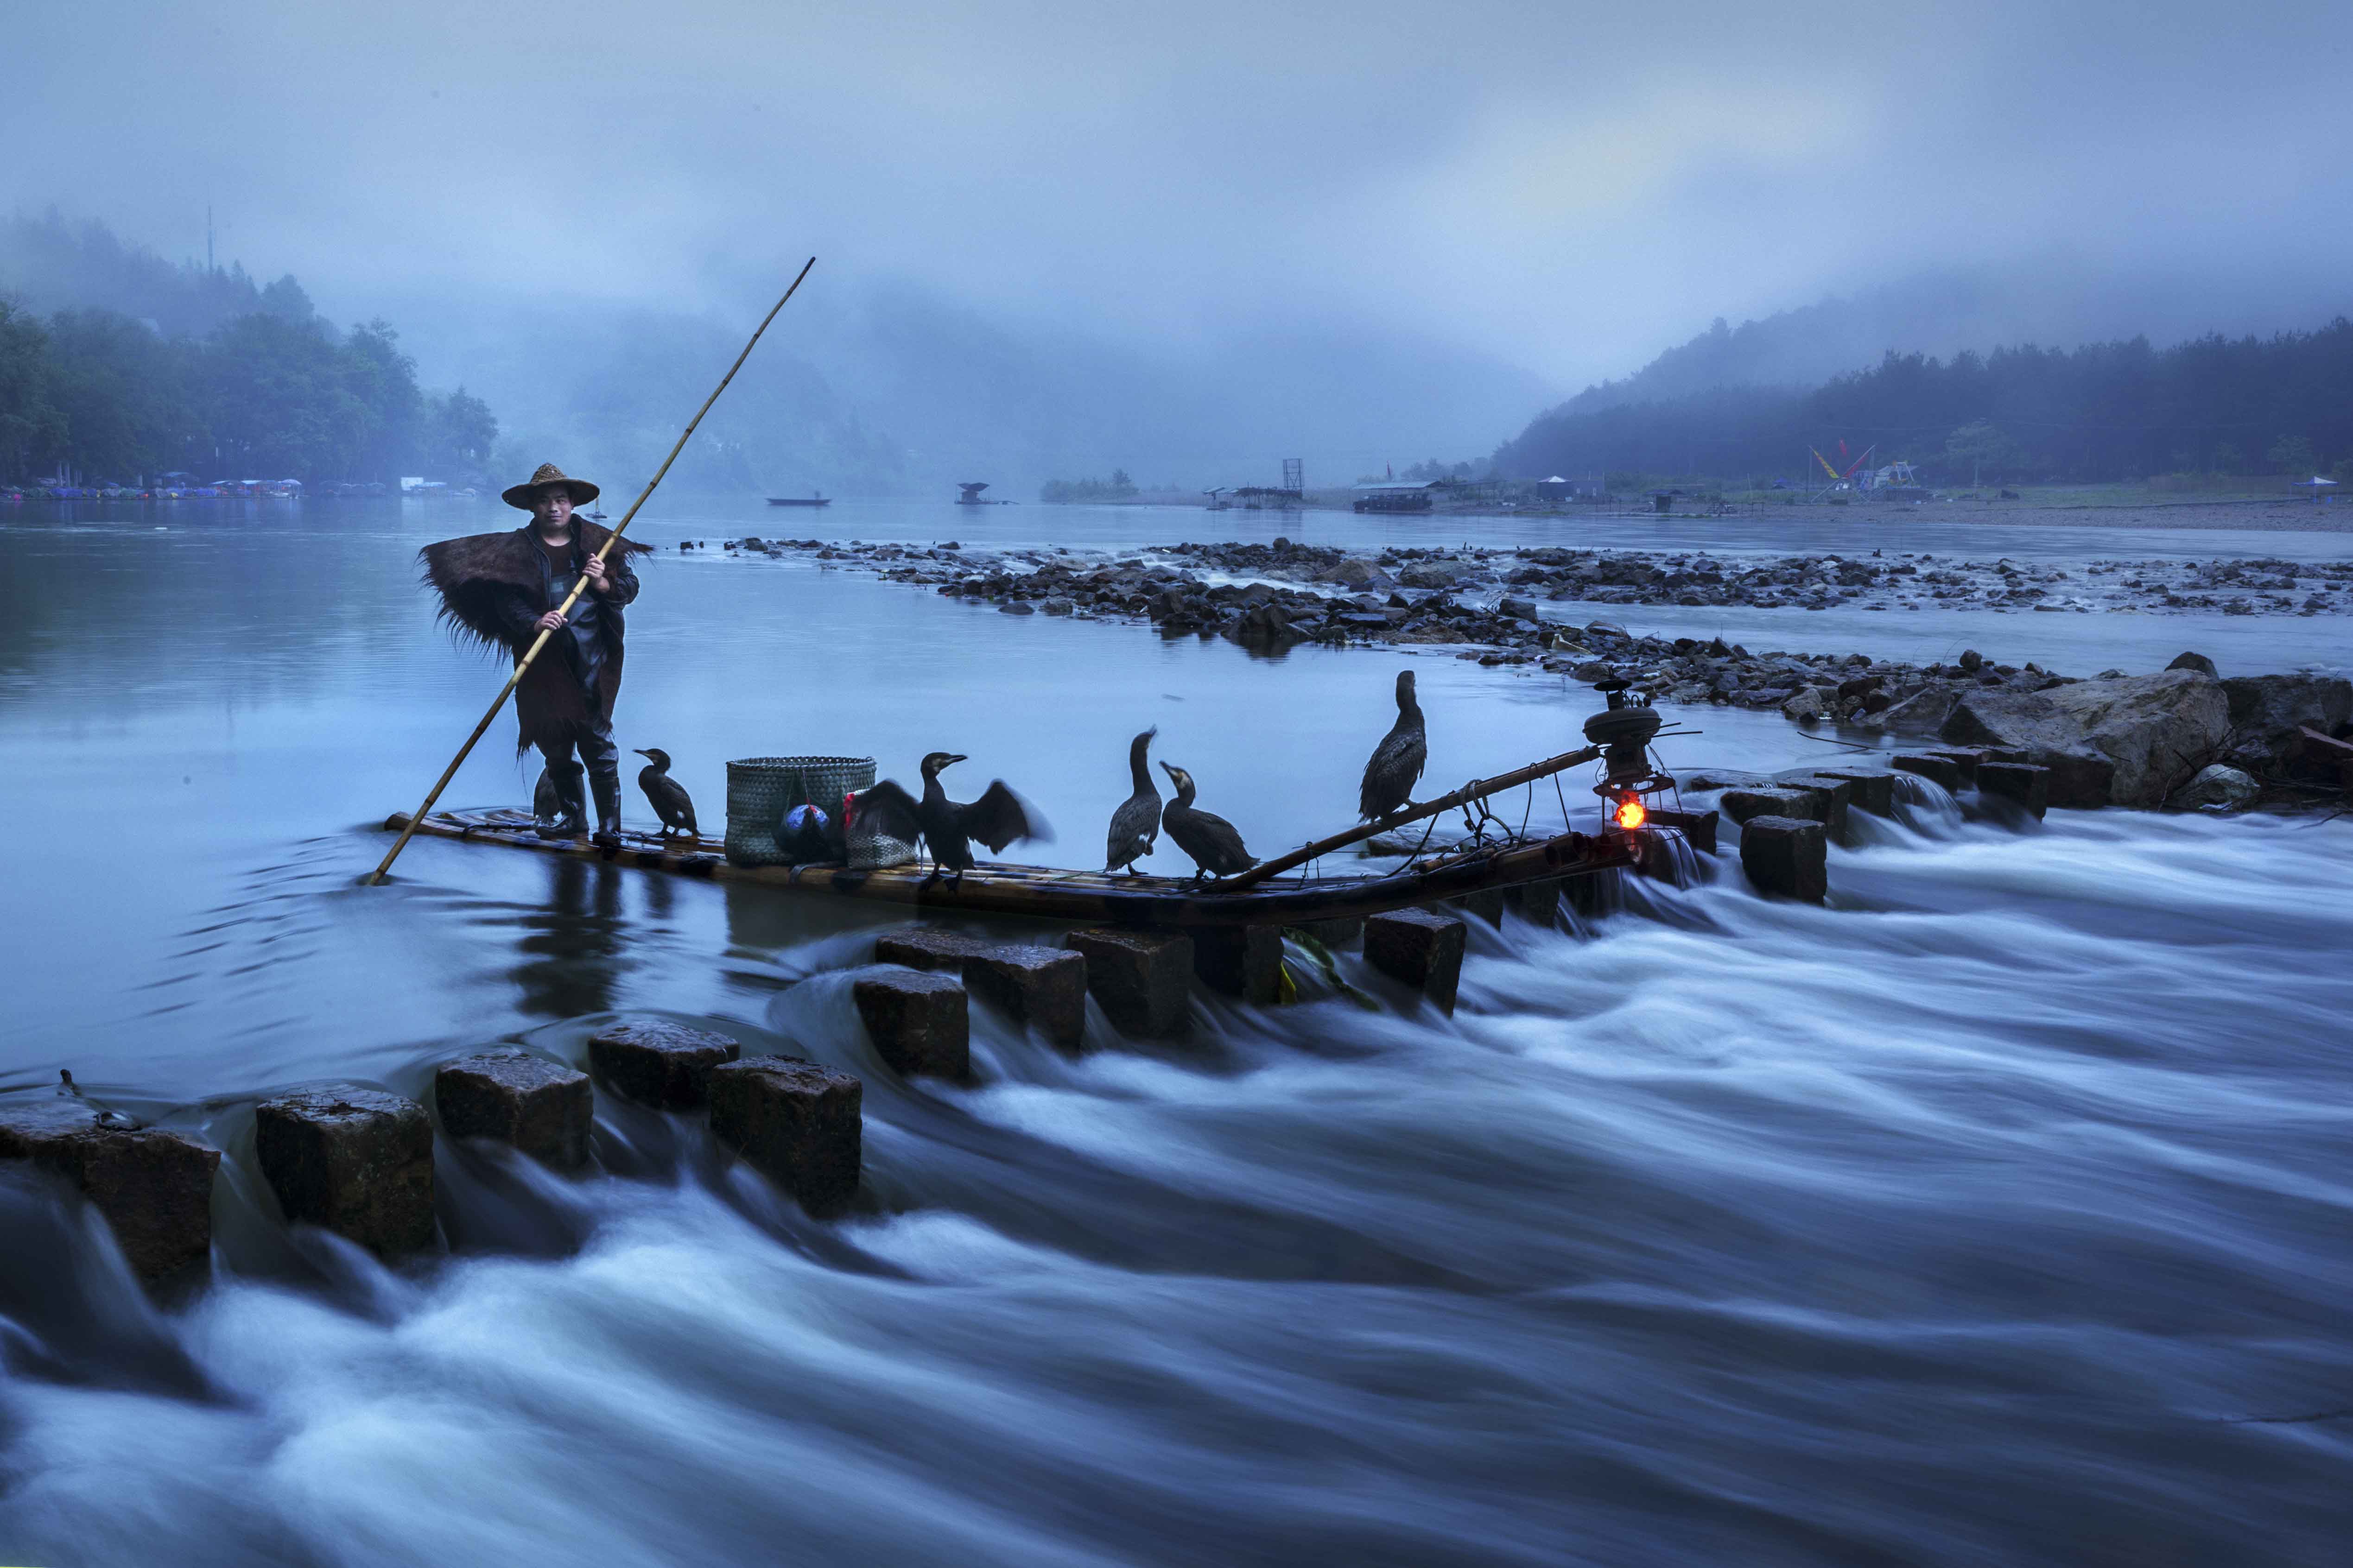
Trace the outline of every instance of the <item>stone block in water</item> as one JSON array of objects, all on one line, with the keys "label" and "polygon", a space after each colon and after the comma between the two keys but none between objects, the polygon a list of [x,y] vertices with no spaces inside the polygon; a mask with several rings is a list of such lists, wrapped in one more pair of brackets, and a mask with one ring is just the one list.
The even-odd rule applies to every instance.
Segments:
[{"label": "stone block in water", "polygon": [[905,1076],[930,1075],[962,1080],[970,1076],[968,998],[962,980],[940,973],[893,969],[860,977],[852,985],[854,1003],[878,1053],[891,1068]]},{"label": "stone block in water", "polygon": [[1977,771],[1977,785],[1981,795],[2009,800],[2040,820],[2044,816],[2050,800],[2050,769],[2023,763],[1989,762],[1980,763]]},{"label": "stone block in water", "polygon": [[1711,856],[1716,852],[1719,813],[1715,810],[1699,812],[1661,807],[1648,808],[1647,826],[1678,828],[1695,850]]},{"label": "stone block in water", "polygon": [[1476,916],[1491,925],[1501,925],[1504,905],[1503,894],[1499,889],[1482,889],[1449,899],[1446,902],[1468,914]]},{"label": "stone block in water", "polygon": [[1816,776],[1827,779],[1844,781],[1852,786],[1852,807],[1880,816],[1892,816],[1894,801],[1894,776],[1892,772],[1883,769],[1840,769],[1818,770]]},{"label": "stone block in water", "polygon": [[1188,936],[1174,932],[1101,928],[1071,932],[1065,945],[1087,959],[1089,989],[1114,1027],[1132,1037],[1176,1038],[1189,1031],[1194,943]]},{"label": "stone block in water", "polygon": [[1088,965],[1082,954],[1066,950],[1023,944],[1008,944],[986,949],[964,960],[962,971],[967,990],[1018,1022],[1036,1027],[1049,1041],[1063,1050],[1078,1050],[1083,1044]]},{"label": "stone block in water", "polygon": [[316,1225],[387,1258],[429,1247],[435,1237],[433,1130],[422,1105],[397,1095],[352,1085],[280,1095],[257,1106],[256,1147],[260,1168],[289,1221]]},{"label": "stone block in water", "polygon": [[1962,786],[1961,772],[1958,764],[1942,754],[1922,753],[1899,753],[1891,758],[1892,768],[1928,779],[1949,792],[1957,792]]},{"label": "stone block in water", "polygon": [[796,1058],[774,1056],[742,1059],[715,1067],[709,1080],[712,1130],[715,1140],[793,1195],[807,1214],[823,1218],[848,1206],[857,1189],[862,1152],[862,1083],[853,1076]]},{"label": "stone block in water", "polygon": [[1972,749],[1942,749],[1928,752],[1924,754],[1945,759],[1957,770],[1961,784],[1965,785],[1974,784],[1978,767],[1982,759],[1981,752]]},{"label": "stone block in water", "polygon": [[1778,781],[1777,788],[1807,795],[1807,809],[1787,814],[1821,822],[1831,837],[1842,837],[1847,815],[1853,798],[1853,786],[1846,781],[1819,774],[1809,773]]},{"label": "stone block in water", "polygon": [[1329,949],[1337,950],[1351,946],[1362,938],[1364,924],[1363,918],[1340,917],[1325,920],[1303,922],[1293,928]]},{"label": "stone block in water", "polygon": [[1827,895],[1826,828],[1820,821],[1762,815],[1743,825],[1740,849],[1743,870],[1750,882],[1764,893],[1820,903]]},{"label": "stone block in water", "polygon": [[646,1020],[617,1025],[590,1036],[589,1060],[595,1073],[626,1099],[661,1110],[691,1110],[707,1103],[709,1074],[721,1064],[739,1058],[741,1044],[728,1037],[661,1020]]},{"label": "stone block in water", "polygon": [[960,973],[968,959],[989,949],[989,943],[959,931],[934,926],[912,926],[882,933],[877,940],[875,958],[877,963],[899,964],[920,970],[943,970]]},{"label": "stone block in water", "polygon": [[595,1097],[587,1074],[518,1050],[479,1054],[442,1065],[435,1076],[436,1106],[444,1133],[453,1138],[480,1138],[510,1145],[531,1157],[557,1169],[575,1170],[587,1163]]},{"label": "stone block in water", "polygon": [[1211,989],[1252,1004],[1269,1005],[1280,1001],[1283,949],[1281,929],[1272,925],[1207,927],[1193,933],[1195,974]]},{"label": "stone block in water", "polygon": [[1808,818],[1815,808],[1814,798],[1810,794],[1776,784],[1773,787],[1757,789],[1741,788],[1725,790],[1718,801],[1722,815],[1737,824],[1744,824],[1757,817],[1773,816]]},{"label": "stone block in water", "polygon": [[[1506,904],[1531,923],[1548,928],[1560,924],[1560,906],[1564,879],[1546,878],[1512,885],[1504,889]],[[1704,814],[1713,820],[1715,813]]]},{"label": "stone block in water", "polygon": [[210,1194],[220,1152],[178,1132],[113,1122],[78,1099],[52,1098],[0,1102],[0,1160],[25,1161],[66,1181],[105,1217],[129,1266],[142,1280],[159,1281],[209,1259]]},{"label": "stone block in water", "polygon": [[1460,918],[1409,908],[1367,917],[1365,932],[1365,956],[1371,965],[1394,980],[1419,989],[1434,1004],[1451,1013],[1455,1004],[1468,928]]}]

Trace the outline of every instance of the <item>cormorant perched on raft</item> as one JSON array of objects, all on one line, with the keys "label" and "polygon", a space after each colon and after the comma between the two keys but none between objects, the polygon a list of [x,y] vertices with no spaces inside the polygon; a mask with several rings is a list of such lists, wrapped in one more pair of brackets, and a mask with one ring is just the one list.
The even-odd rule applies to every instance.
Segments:
[{"label": "cormorant perched on raft", "polygon": [[946,767],[968,759],[962,754],[935,752],[922,759],[923,795],[918,802],[894,780],[884,780],[857,795],[856,819],[871,822],[881,833],[910,842],[920,837],[934,865],[927,884],[952,871],[960,884],[962,874],[974,863],[969,842],[976,839],[996,854],[1018,840],[1050,841],[1052,834],[1042,816],[1001,780],[995,780],[976,803],[956,803],[948,799],[937,775]]},{"label": "cormorant perched on raft", "polygon": [[693,806],[688,792],[667,773],[671,762],[667,752],[658,748],[638,749],[638,753],[649,758],[649,765],[640,770],[638,784],[662,823],[661,836],[668,837],[675,830],[700,837]]},{"label": "cormorant perched on raft", "polygon": [[1360,818],[1377,821],[1409,804],[1411,791],[1425,769],[1427,747],[1423,716],[1416,700],[1414,673],[1409,669],[1398,674],[1395,695],[1399,716],[1366,763],[1360,788]]},{"label": "cormorant perched on raft", "polygon": [[1258,862],[1247,850],[1238,831],[1226,819],[1194,807],[1195,782],[1187,770],[1164,761],[1160,764],[1170,776],[1177,796],[1162,811],[1162,822],[1169,837],[1197,863],[1197,879],[1209,875],[1229,876],[1247,869]]},{"label": "cormorant perched on raft", "polygon": [[1148,771],[1147,755],[1150,741],[1156,735],[1156,726],[1134,736],[1130,746],[1130,767],[1134,789],[1131,796],[1115,810],[1108,829],[1105,873],[1125,868],[1134,875],[1133,861],[1154,851],[1161,825],[1161,798]]}]

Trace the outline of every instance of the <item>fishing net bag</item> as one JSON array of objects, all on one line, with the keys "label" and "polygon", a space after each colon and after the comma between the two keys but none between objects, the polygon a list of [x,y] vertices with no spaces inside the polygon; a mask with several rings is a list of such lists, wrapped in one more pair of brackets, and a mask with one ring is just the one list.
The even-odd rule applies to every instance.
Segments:
[{"label": "fishing net bag", "polygon": [[844,794],[871,787],[876,781],[876,763],[871,757],[800,756],[744,759],[728,763],[727,822],[723,853],[731,865],[752,867],[790,864],[793,857],[779,845],[778,834],[785,813],[802,804],[813,804],[830,815],[839,812]]}]

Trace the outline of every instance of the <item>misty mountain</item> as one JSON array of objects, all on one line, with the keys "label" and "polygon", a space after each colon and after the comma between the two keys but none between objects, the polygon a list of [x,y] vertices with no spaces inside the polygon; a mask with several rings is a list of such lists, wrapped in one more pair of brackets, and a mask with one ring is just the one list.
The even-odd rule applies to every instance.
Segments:
[{"label": "misty mountain", "polygon": [[2269,333],[2353,307],[2353,291],[2341,288],[2219,288],[2212,278],[2148,269],[2126,275],[2087,269],[2061,258],[2032,262],[1935,269],[1732,325],[1721,317],[1687,341],[1665,350],[1632,374],[1589,386],[1551,412],[1574,414],[1739,387],[1810,387],[1875,365],[1888,353],[1949,357],[1998,343],[2074,346],[2143,336],[2160,342],[2181,342],[2217,332],[2233,336]]},{"label": "misty mountain", "polygon": [[[821,267],[773,327],[672,473],[680,489],[776,493],[951,493],[956,480],[987,479],[1006,498],[1031,499],[1045,481],[1126,468],[1144,485],[1275,484],[1282,458],[1302,457],[1312,484],[1345,483],[1387,463],[1482,444],[1549,391],[1528,371],[1403,333],[1340,321],[1239,320],[1184,341],[1132,342],[1066,321],[979,309],[906,280],[828,273]],[[737,350],[765,303],[744,302],[739,315],[651,310],[611,302],[459,299],[399,293],[366,302],[402,321],[403,342],[429,381],[465,384],[500,412],[502,462],[554,460],[614,474],[647,475]]]},{"label": "misty mountain", "polygon": [[2317,330],[2230,339],[2216,332],[2159,350],[2145,335],[2061,350],[2027,345],[1942,356],[1887,352],[1876,365],[1808,387],[1718,385],[1635,402],[1574,402],[1542,416],[1495,454],[1498,472],[1528,478],[1550,472],[1812,477],[1810,448],[1856,459],[1875,447],[1874,462],[1913,460],[1936,479],[1967,482],[1982,476],[2104,481],[2176,472],[2296,476],[2343,462],[2353,478],[2353,323],[2340,316]]}]

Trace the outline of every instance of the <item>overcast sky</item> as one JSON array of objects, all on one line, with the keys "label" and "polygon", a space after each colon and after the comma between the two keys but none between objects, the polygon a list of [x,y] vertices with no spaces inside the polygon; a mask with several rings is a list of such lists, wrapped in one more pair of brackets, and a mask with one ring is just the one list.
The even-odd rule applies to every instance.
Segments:
[{"label": "overcast sky", "polygon": [[368,7],[224,0],[35,0],[10,14],[8,90],[0,102],[0,204],[99,217],[172,255],[201,254],[205,203],[217,206],[226,255],[298,274],[331,307],[440,289],[740,308],[814,251],[839,275],[911,279],[979,305],[1177,345],[1292,315],[1360,321],[1510,362],[1560,387],[1629,370],[1721,312],[1736,320],[1942,264],[2183,279],[2215,300],[2216,326],[2299,323],[2341,291],[2353,216],[2353,36],[2342,4],[1968,4],[1875,5],[1226,3],[976,5],[429,0]]}]

